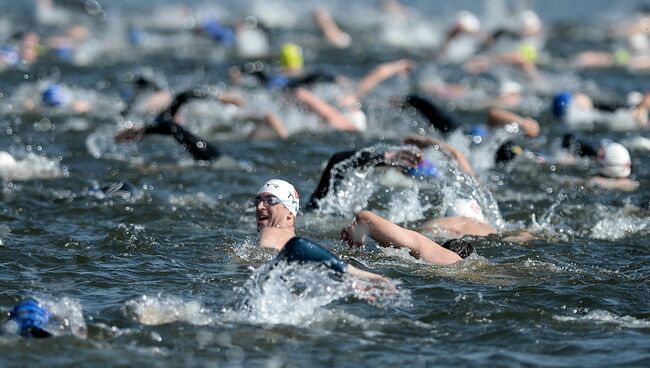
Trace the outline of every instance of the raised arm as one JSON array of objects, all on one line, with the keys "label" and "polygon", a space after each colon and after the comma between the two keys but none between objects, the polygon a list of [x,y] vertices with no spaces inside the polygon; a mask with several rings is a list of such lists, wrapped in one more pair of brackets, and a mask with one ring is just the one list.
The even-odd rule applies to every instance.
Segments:
[{"label": "raised arm", "polygon": [[346,96],[342,99],[343,104],[348,103],[357,102],[384,81],[395,75],[399,74],[403,75],[411,72],[416,67],[416,63],[412,60],[408,59],[401,59],[396,61],[384,63],[378,66],[361,79],[361,80],[357,85],[354,92],[350,95]]},{"label": "raised arm", "polygon": [[488,125],[492,128],[497,128],[502,127],[508,124],[515,123],[522,129],[526,136],[531,137],[535,137],[539,135],[540,129],[538,122],[531,118],[525,118],[515,113],[505,110],[494,108],[488,110]]},{"label": "raised arm", "polygon": [[[330,159],[322,175],[318,185],[312,194],[306,209],[315,209],[319,207],[319,201],[327,195],[330,189],[330,182],[334,180],[331,188],[335,189],[343,179],[346,173],[354,169],[366,169],[375,166],[391,165],[405,168],[414,167],[422,160],[422,155],[420,151],[412,149],[390,150],[380,150],[371,148],[357,151],[346,151],[335,153]],[[349,160],[344,164],[341,163],[346,160]]]}]

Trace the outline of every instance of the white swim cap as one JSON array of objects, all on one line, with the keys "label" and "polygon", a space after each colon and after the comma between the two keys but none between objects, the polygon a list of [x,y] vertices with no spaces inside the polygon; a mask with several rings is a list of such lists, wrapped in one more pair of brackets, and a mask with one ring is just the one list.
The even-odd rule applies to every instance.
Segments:
[{"label": "white swim cap", "polygon": [[469,33],[475,33],[479,31],[481,25],[479,19],[472,13],[468,11],[461,11],[456,14],[455,20],[456,24],[463,30]]},{"label": "white swim cap", "polygon": [[541,29],[542,24],[540,19],[538,15],[533,11],[528,9],[521,12],[519,17],[521,32],[527,35],[533,35],[538,33]]},{"label": "white swim cap", "polygon": [[599,171],[601,175],[612,178],[624,178],[629,176],[631,172],[631,159],[628,150],[621,144],[613,142],[605,141],[602,146],[603,154],[598,156]]},{"label": "white swim cap", "polygon": [[506,80],[501,82],[500,87],[500,91],[499,89],[500,94],[514,94],[521,93],[522,89],[522,85],[517,82],[509,80]]},{"label": "white swim cap", "polygon": [[13,156],[10,154],[4,151],[0,151],[0,170],[6,170],[14,168],[17,164],[17,163]]},{"label": "white swim cap", "polygon": [[357,108],[348,109],[344,112],[344,116],[353,124],[358,131],[365,131],[367,127],[367,118],[365,113],[361,109]]},{"label": "white swim cap", "polygon": [[461,216],[470,218],[476,220],[480,222],[487,223],[487,222],[477,201],[473,199],[468,199],[461,198],[454,200],[451,206],[448,207],[445,214],[446,217]]},{"label": "white swim cap", "polygon": [[295,216],[296,216],[299,210],[299,196],[294,186],[286,181],[278,179],[271,179],[261,186],[257,194],[265,193],[269,193],[279,198],[282,204]]}]

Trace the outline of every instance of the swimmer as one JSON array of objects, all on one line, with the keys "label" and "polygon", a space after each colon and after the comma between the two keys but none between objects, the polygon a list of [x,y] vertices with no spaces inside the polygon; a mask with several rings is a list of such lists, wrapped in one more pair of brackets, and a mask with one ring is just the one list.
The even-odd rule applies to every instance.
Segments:
[{"label": "swimmer", "polygon": [[180,115],[178,114],[181,107],[193,99],[205,99],[210,97],[214,97],[223,102],[230,103],[238,103],[228,99],[222,95],[218,95],[212,94],[202,89],[191,89],[178,94],[174,98],[171,104],[155,118],[153,124],[140,128],[131,128],[120,131],[115,137],[116,143],[123,143],[133,141],[140,141],[146,136],[152,134],[159,134],[171,136],[187,150],[195,160],[204,161],[209,161],[218,159],[222,154],[218,148],[199,138],[180,125]]},{"label": "swimmer", "polygon": [[253,201],[255,207],[257,228],[259,233],[258,244],[264,248],[272,248],[280,251],[275,261],[300,262],[312,262],[322,264],[339,273],[345,273],[380,282],[385,285],[391,286],[390,281],[380,275],[359,269],[342,261],[336,256],[321,246],[304,238],[296,237],[295,222],[300,206],[299,194],[291,184],[283,180],[277,179],[272,179],[263,184]]},{"label": "swimmer", "polygon": [[[408,106],[414,107],[430,124],[443,134],[447,135],[459,129],[467,129],[468,133],[473,127],[467,128],[454,116],[449,111],[445,110],[428,98],[417,94],[410,94],[405,98],[404,103]],[[506,110],[495,108],[489,108],[486,122],[488,127],[492,129],[496,129],[504,127],[511,124],[515,124],[527,137],[537,137],[540,132],[539,124],[535,119],[527,118]]]},{"label": "swimmer", "polygon": [[649,123],[650,99],[650,93],[641,94],[637,97],[629,99],[629,103],[625,106],[613,105],[601,105],[597,106],[590,97],[583,93],[577,92],[563,91],[554,96],[552,102],[552,112],[554,117],[569,125],[576,126],[591,126],[595,123],[601,124],[613,129],[635,129],[647,127]]},{"label": "swimmer", "polygon": [[11,310],[9,318],[4,325],[4,332],[25,337],[46,338],[53,335],[48,331],[48,327],[51,316],[47,308],[37,301],[33,299],[25,299],[19,303]]},{"label": "swimmer", "polygon": [[438,265],[450,265],[458,262],[475,252],[474,247],[468,242],[458,239],[449,240],[441,245],[419,233],[401,227],[369,211],[364,210],[358,213],[352,223],[341,231],[341,240],[351,246],[364,246],[367,236],[375,240],[381,247],[407,248],[412,256],[425,262]]},{"label": "swimmer", "polygon": [[380,166],[389,166],[398,168],[405,172],[411,170],[412,176],[420,176],[425,174],[435,176],[436,174],[434,166],[425,167],[422,153],[415,147],[408,148],[384,150],[378,149],[366,149],[351,151],[346,151],[335,153],[330,159],[324,170],[320,180],[316,188],[313,192],[307,205],[307,210],[318,210],[321,206],[321,202],[328,194],[332,190],[336,191],[341,182],[346,174],[353,170],[365,170],[371,167]]},{"label": "swimmer", "polygon": [[40,101],[37,102],[32,99],[26,99],[23,103],[23,107],[28,111],[34,110],[38,106],[46,109],[72,113],[75,114],[87,114],[92,110],[92,106],[89,100],[81,98],[77,98],[69,88],[61,84],[55,83],[49,83],[40,93]]}]

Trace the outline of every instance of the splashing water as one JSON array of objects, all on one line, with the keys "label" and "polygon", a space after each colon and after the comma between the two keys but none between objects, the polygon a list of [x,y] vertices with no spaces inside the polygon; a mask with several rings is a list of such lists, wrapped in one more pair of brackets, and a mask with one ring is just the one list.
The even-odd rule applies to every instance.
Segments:
[{"label": "splashing water", "polygon": [[199,302],[195,301],[186,301],[177,297],[159,295],[155,296],[151,296],[143,295],[137,298],[125,302],[123,308],[124,313],[140,323],[146,325],[159,325],[176,322],[185,322],[197,325],[207,325],[213,322],[213,314]]}]

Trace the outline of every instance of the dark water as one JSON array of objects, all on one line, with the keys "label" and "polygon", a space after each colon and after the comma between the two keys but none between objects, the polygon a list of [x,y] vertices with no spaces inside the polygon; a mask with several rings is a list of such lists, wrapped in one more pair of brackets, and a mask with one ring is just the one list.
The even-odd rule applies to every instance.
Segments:
[{"label": "dark water", "polygon": [[[392,79],[367,99],[371,128],[365,134],[342,134],[318,129],[294,134],[287,140],[247,140],[238,125],[213,127],[207,122],[223,115],[220,105],[191,107],[188,125],[217,144],[232,159],[199,166],[165,137],[153,137],[138,145],[118,147],[110,141],[119,117],[117,94],[127,75],[146,65],[164,76],[174,90],[194,84],[215,84],[226,79],[227,67],[241,60],[191,48],[150,53],[119,53],[81,66],[45,59],[28,69],[5,69],[0,76],[0,149],[13,153],[22,167],[1,182],[0,206],[0,308],[3,318],[18,300],[33,295],[60,316],[57,337],[42,341],[0,335],[0,365],[5,366],[318,366],[552,366],[650,366],[650,196],[648,151],[632,151],[633,173],[641,187],[631,194],[586,188],[582,179],[594,171],[587,164],[565,167],[520,161],[507,167],[493,167],[479,171],[480,186],[493,197],[503,219],[503,234],[526,228],[538,238],[524,245],[509,242],[501,235],[472,239],[480,256],[446,268],[423,264],[398,251],[381,249],[371,242],[365,251],[349,249],[337,240],[341,229],[364,204],[397,221],[418,225],[419,213],[435,212],[442,196],[464,189],[449,184],[431,188],[391,187],[379,169],[366,180],[352,181],[363,198],[344,197],[336,209],[345,215],[308,214],[299,216],[298,233],[317,241],[344,257],[354,257],[398,283],[398,295],[380,295],[376,302],[367,302],[368,295],[353,290],[349,282],[335,282],[321,270],[294,269],[287,275],[272,275],[263,289],[255,285],[256,268],[274,256],[258,248],[250,199],[265,180],[278,176],[295,184],[304,201],[315,187],[328,157],[339,150],[364,147],[379,141],[392,146],[424,125],[411,124],[414,117],[392,111],[386,99],[409,91],[409,83]],[[53,76],[85,93],[96,93],[107,102],[90,115],[79,117],[63,114],[19,113],[6,107],[15,104],[19,85],[34,84]],[[387,48],[382,53],[368,40],[366,53],[353,52],[348,63],[340,50],[319,51],[317,65],[357,78],[380,61],[407,54],[427,66],[420,50]],[[625,13],[636,2],[588,1],[573,2],[541,1],[532,4],[544,19],[589,22],[617,12]],[[628,90],[648,88],[650,77],[617,69],[583,72],[548,68],[548,76],[557,84],[554,73],[595,85],[599,93],[623,96]],[[98,199],[85,193],[94,184],[126,179],[143,190],[136,200]],[[537,114],[544,136],[530,145],[549,153],[565,130],[543,109]],[[480,2],[413,2],[415,8],[440,10],[423,16],[438,20],[464,6],[481,10]],[[314,120],[301,110],[286,108],[283,118],[293,126]],[[5,3],[15,26],[30,17],[28,8]],[[619,140],[640,133],[596,131],[582,133],[593,141],[606,136]],[[548,49],[560,53],[574,41],[560,36],[549,38]],[[356,4],[348,15],[339,1],[333,12],[346,20],[371,3]],[[484,111],[457,111],[465,121],[481,120]],[[228,3],[222,6],[235,14],[246,13],[248,4]],[[143,7],[122,1],[112,4],[125,14]],[[259,104],[269,109],[284,101],[266,97]],[[279,39],[289,40],[292,30],[274,30]],[[300,295],[286,288],[292,283],[307,291]],[[299,16],[310,4],[292,4]],[[483,203],[491,203],[490,195],[482,194]],[[471,161],[486,164],[484,156]],[[431,192],[431,204],[422,199]]]}]

